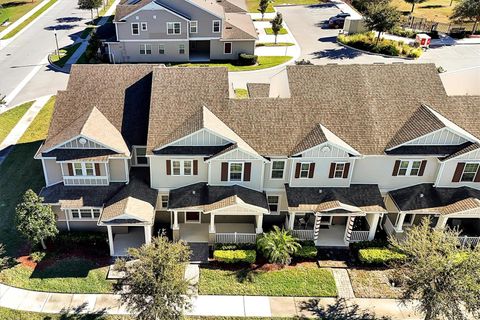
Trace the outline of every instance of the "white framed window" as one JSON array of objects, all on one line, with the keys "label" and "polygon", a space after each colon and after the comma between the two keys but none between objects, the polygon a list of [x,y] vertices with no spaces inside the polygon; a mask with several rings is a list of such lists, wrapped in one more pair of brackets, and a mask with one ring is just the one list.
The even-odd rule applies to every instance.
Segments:
[{"label": "white framed window", "polygon": [[170,35],[177,35],[181,34],[181,23],[179,22],[167,22],[167,34]]},{"label": "white framed window", "polygon": [[165,55],[165,46],[162,44],[160,44],[159,47],[159,54],[163,55],[164,53]]},{"label": "white framed window", "polygon": [[133,157],[132,165],[135,166],[148,166],[148,159],[146,156],[146,147],[142,146],[133,146],[133,152],[132,159]]},{"label": "white framed window", "polygon": [[346,165],[346,163],[335,163],[334,178],[343,178]]},{"label": "white framed window", "polygon": [[140,54],[143,55],[150,55],[152,53],[151,50],[151,44],[141,44],[140,47]]},{"label": "white framed window", "polygon": [[94,163],[86,162],[77,162],[73,163],[73,172],[74,176],[95,176],[95,165]]},{"label": "white framed window", "polygon": [[229,177],[229,181],[242,181],[243,179],[243,174],[244,164],[240,162],[230,162],[229,165],[229,171],[228,175]]},{"label": "white framed window", "polygon": [[134,22],[136,23],[131,23],[131,31],[132,35],[139,35],[140,31],[139,30],[139,23]]},{"label": "white framed window", "polygon": [[198,33],[198,21],[191,21],[190,24],[190,33],[194,33],[194,34]]},{"label": "white framed window", "polygon": [[224,54],[232,54],[232,42],[225,42],[224,45]]},{"label": "white framed window", "polygon": [[284,160],[274,160],[272,161],[271,170],[271,179],[282,179],[284,178],[284,174],[286,161]]},{"label": "white framed window", "polygon": [[190,176],[192,175],[193,161],[191,160],[172,160],[172,175],[175,176]]},{"label": "white framed window", "polygon": [[219,20],[213,20],[212,23],[212,32],[215,33],[220,33],[221,29],[221,21]]},{"label": "white framed window", "polygon": [[280,197],[277,195],[268,195],[267,197],[267,201],[270,212],[274,213],[278,213],[279,209],[279,201]]},{"label": "white framed window", "polygon": [[100,217],[101,209],[99,208],[81,208],[77,209],[71,209],[69,210],[70,214],[70,218],[73,220],[78,220],[82,219],[87,220],[92,220],[97,219]]},{"label": "white framed window", "polygon": [[180,44],[179,47],[179,54],[185,54],[185,46],[184,44]]},{"label": "white framed window", "polygon": [[147,22],[141,22],[141,31],[147,31]]},{"label": "white framed window", "polygon": [[418,176],[419,174],[422,161],[420,160],[401,160],[400,163],[398,171],[398,176]]},{"label": "white framed window", "polygon": [[461,181],[464,182],[473,182],[479,168],[480,163],[466,163],[464,167],[463,172],[461,177]]},{"label": "white framed window", "polygon": [[310,169],[311,163],[301,163],[300,166],[300,173],[299,177],[302,178],[308,178],[309,176]]},{"label": "white framed window", "polygon": [[161,208],[166,209],[168,208],[169,199],[169,195],[161,195]]},{"label": "white framed window", "polygon": [[185,223],[201,223],[201,216],[200,212],[196,211],[188,211],[186,212],[185,213]]}]

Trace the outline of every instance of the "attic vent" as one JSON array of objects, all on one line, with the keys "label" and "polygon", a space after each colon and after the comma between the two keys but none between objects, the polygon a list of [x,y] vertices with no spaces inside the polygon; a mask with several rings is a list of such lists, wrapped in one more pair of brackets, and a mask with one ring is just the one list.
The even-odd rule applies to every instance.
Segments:
[{"label": "attic vent", "polygon": [[230,26],[226,26],[226,29],[232,29],[232,27]]},{"label": "attic vent", "polygon": [[80,144],[85,145],[87,141],[85,138],[80,138],[79,141]]},{"label": "attic vent", "polygon": [[331,149],[329,148],[331,147],[325,146],[320,150],[325,153],[328,152],[330,152]]}]

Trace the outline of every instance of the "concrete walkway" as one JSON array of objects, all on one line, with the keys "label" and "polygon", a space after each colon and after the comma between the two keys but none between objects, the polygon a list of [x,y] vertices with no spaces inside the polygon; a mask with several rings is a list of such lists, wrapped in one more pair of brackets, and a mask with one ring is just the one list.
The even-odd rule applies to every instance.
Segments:
[{"label": "concrete walkway", "polygon": [[[306,317],[330,319],[391,319],[406,320],[423,319],[422,315],[415,311],[415,304],[401,305],[398,300],[388,299],[349,299],[284,297],[246,296],[209,296],[201,295],[192,298],[192,308],[185,313],[189,315],[199,316],[276,317]],[[108,314],[128,314],[126,307],[120,303],[120,295],[108,294],[66,294],[30,291],[0,284],[0,307],[26,311],[49,313],[85,313]]]},{"label": "concrete walkway", "polygon": [[350,299],[355,298],[355,297],[349,276],[347,270],[342,268],[334,268],[333,267],[332,272],[335,282],[337,288],[338,296],[339,298]]},{"label": "concrete walkway", "polygon": [[[38,98],[27,111],[8,135],[0,145],[0,151],[12,145],[15,145],[22,136],[29,126],[33,120],[44,106],[49,99],[50,99],[51,95],[49,95]],[[11,110],[12,108],[7,109]]]}]

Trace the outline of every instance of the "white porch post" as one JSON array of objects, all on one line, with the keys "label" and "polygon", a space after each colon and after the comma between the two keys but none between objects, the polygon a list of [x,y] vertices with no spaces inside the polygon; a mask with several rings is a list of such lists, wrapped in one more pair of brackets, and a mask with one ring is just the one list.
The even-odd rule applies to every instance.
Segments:
[{"label": "white porch post", "polygon": [[380,214],[375,214],[372,220],[372,222],[370,226],[368,237],[369,242],[370,241],[374,239],[375,235],[377,229],[380,216]]},{"label": "white porch post", "polygon": [[438,219],[437,223],[435,227],[437,229],[441,229],[445,228],[445,227],[448,219],[449,218],[443,215],[441,215]]},{"label": "white porch post", "polygon": [[400,214],[399,212],[399,217],[397,218],[397,222],[395,226],[395,230],[398,232],[403,232],[403,225],[406,214],[407,213],[402,212]]},{"label": "white porch post", "polygon": [[213,214],[211,214],[210,220],[209,233],[214,233],[216,232],[215,227],[214,221],[215,217],[215,215]]},{"label": "white porch post", "polygon": [[175,209],[175,211],[173,211],[174,218],[174,222],[172,228],[173,230],[177,230],[179,229],[178,218],[178,213]]},{"label": "white porch post", "polygon": [[146,225],[144,226],[145,240],[145,244],[150,244],[151,242],[152,233],[151,232],[151,227],[150,225]]},{"label": "white porch post", "polygon": [[113,256],[114,254],[114,249],[113,238],[112,227],[108,225],[107,227],[108,235],[109,245],[110,255]]},{"label": "white porch post", "polygon": [[256,215],[256,233],[258,234],[263,233],[263,214],[259,214],[261,215]]},{"label": "white porch post", "polygon": [[294,228],[295,217],[295,213],[294,212],[290,212],[289,215],[288,226],[288,230],[293,230]]},{"label": "white porch post", "polygon": [[355,217],[353,216],[349,216],[347,220],[347,222],[345,230],[344,239],[345,243],[349,243],[349,240],[350,242],[352,232],[355,219]]}]

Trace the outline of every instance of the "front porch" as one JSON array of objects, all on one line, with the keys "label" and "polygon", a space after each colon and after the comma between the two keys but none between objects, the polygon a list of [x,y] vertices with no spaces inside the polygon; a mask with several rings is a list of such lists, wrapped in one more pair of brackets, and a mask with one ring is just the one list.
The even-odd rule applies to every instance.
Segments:
[{"label": "front porch", "polygon": [[[137,248],[141,247],[144,243],[150,243],[151,239],[151,235],[148,230],[142,227],[125,227],[122,232],[115,232],[120,227],[113,227],[112,234],[112,241],[109,240],[110,248],[110,256],[120,257],[127,256],[129,248]],[[109,234],[109,238],[110,240],[110,232]]]}]

